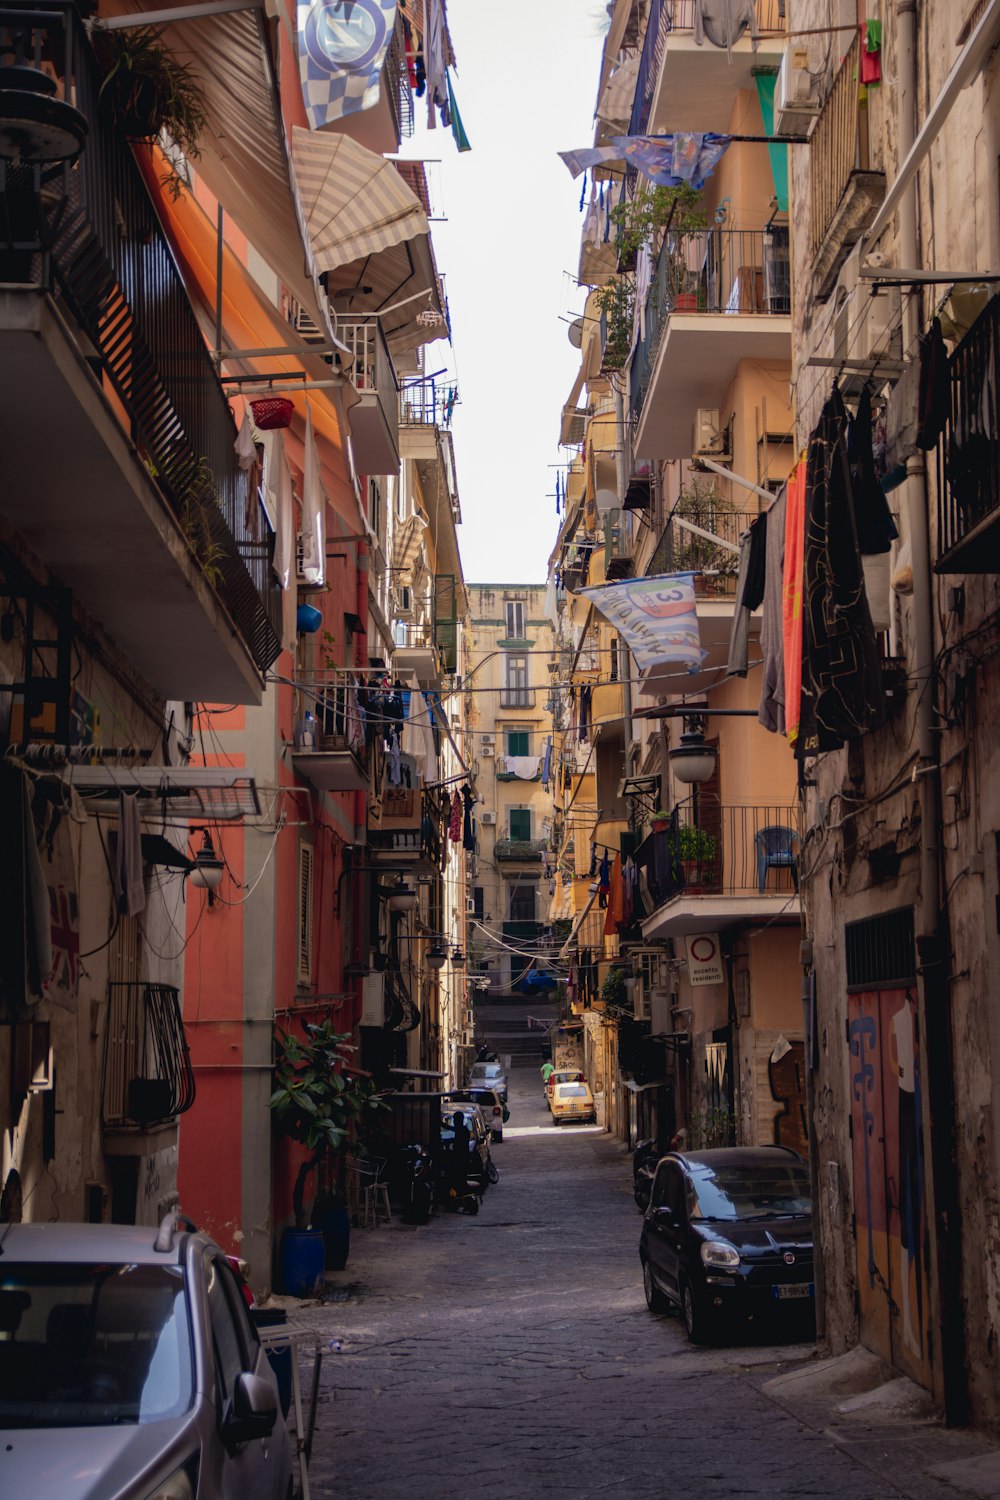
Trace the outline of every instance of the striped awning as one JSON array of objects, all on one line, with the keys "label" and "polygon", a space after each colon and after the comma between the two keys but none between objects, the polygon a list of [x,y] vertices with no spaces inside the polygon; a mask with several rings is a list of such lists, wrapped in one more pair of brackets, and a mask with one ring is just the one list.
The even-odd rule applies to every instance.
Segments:
[{"label": "striped awning", "polygon": [[427,216],[419,200],[391,162],[358,144],[349,135],[312,131],[294,127],[292,134],[293,166],[306,226],[319,272],[330,272],[359,259],[370,257],[430,231]]},{"label": "striped awning", "polygon": [[615,69],[602,89],[596,112],[599,119],[609,124],[627,126],[631,117],[632,103],[635,95],[640,58],[640,53],[629,54]]},{"label": "striped awning", "polygon": [[392,568],[395,573],[411,571],[418,557],[427,528],[427,522],[417,514],[413,514],[397,525],[394,532],[392,546]]}]

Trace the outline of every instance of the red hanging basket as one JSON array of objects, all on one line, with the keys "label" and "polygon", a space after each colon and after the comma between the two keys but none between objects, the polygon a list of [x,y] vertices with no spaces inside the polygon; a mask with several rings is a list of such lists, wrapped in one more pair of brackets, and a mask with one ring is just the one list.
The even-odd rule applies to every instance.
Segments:
[{"label": "red hanging basket", "polygon": [[261,430],[270,430],[289,427],[294,409],[294,403],[288,397],[274,396],[251,400],[250,405],[255,426]]}]

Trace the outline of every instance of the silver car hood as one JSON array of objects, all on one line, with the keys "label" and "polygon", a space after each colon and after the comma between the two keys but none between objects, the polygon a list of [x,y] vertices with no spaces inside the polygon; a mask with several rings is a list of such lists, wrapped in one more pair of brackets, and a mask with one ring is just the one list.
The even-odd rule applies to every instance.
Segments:
[{"label": "silver car hood", "polygon": [[[159,1480],[175,1470],[195,1445],[193,1430],[188,1445],[177,1446],[183,1430],[190,1425],[192,1413],[180,1419],[132,1425],[13,1429],[0,1430],[0,1496],[30,1496],[32,1500],[115,1500],[121,1496],[143,1500]],[[178,1455],[171,1463],[167,1457],[171,1450]],[[138,1478],[148,1474],[148,1483]]]}]

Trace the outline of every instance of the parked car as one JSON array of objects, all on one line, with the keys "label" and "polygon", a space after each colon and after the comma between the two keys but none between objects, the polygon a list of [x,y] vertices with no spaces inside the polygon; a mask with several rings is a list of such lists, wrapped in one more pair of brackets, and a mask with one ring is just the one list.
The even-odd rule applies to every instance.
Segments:
[{"label": "parked car", "polygon": [[581,1069],[577,1068],[569,1069],[556,1069],[549,1077],[545,1085],[546,1102],[551,1102],[552,1092],[557,1083],[586,1082],[585,1075]]},{"label": "parked car", "polygon": [[450,1093],[443,1102],[442,1107],[446,1109],[449,1101],[474,1103],[479,1107],[490,1130],[492,1143],[503,1142],[503,1127],[509,1118],[510,1112],[497,1090],[490,1088],[471,1088]]},{"label": "parked car", "polygon": [[477,1062],[472,1066],[467,1083],[467,1088],[493,1088],[499,1093],[503,1103],[507,1103],[508,1093],[508,1078],[502,1065],[497,1062]]},{"label": "parked car", "polygon": [[0,1413],[6,1451],[0,1452],[0,1494],[62,1500],[113,1494],[173,1500],[232,1500],[250,1495],[283,1500],[291,1493],[293,1449],[280,1408],[278,1385],[226,1256],[205,1234],[177,1227],[173,1214],[159,1227],[31,1223],[10,1225],[4,1230],[0,1274]]},{"label": "parked car", "polygon": [[813,1252],[810,1183],[807,1165],[790,1148],[776,1147],[739,1147],[669,1154],[659,1160],[642,1226],[639,1248],[647,1306],[655,1313],[679,1306],[691,1342],[787,1313],[814,1315]]},{"label": "parked car", "polygon": [[588,1083],[579,1081],[557,1083],[553,1088],[549,1103],[554,1123],[558,1124],[564,1121],[572,1121],[578,1123],[591,1123],[596,1121],[596,1106],[593,1094]]},{"label": "parked car", "polygon": [[462,1104],[452,1109],[444,1106],[442,1110],[441,1134],[442,1164],[446,1163],[454,1142],[454,1116],[461,1112],[470,1135],[468,1180],[475,1183],[480,1190],[484,1190],[492,1179],[493,1169],[490,1148],[490,1134],[478,1106],[470,1104]]}]

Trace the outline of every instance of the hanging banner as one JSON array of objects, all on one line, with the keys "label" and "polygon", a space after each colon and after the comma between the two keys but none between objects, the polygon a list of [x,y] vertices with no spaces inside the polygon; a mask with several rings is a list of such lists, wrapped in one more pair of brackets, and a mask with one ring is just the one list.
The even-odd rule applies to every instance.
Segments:
[{"label": "hanging banner", "polygon": [[664,663],[680,663],[693,672],[699,670],[706,654],[701,647],[694,589],[694,575],[689,572],[628,580],[579,590],[623,636],[641,670]]},{"label": "hanging banner", "polygon": [[297,9],[297,26],[300,76],[304,102],[310,128],[317,129],[330,122],[375,106],[379,97],[379,80],[385,53],[393,32],[397,7],[396,0],[302,0]]},{"label": "hanging banner", "polygon": [[606,145],[558,153],[574,178],[592,167],[623,161],[657,185],[671,187],[687,184],[699,191],[718,164],[731,141],[731,136],[711,133],[676,132],[672,135],[656,136],[614,136]]},{"label": "hanging banner", "polygon": [[688,982],[691,986],[722,984],[725,978],[718,935],[714,932],[713,933],[690,934],[685,937]]}]

